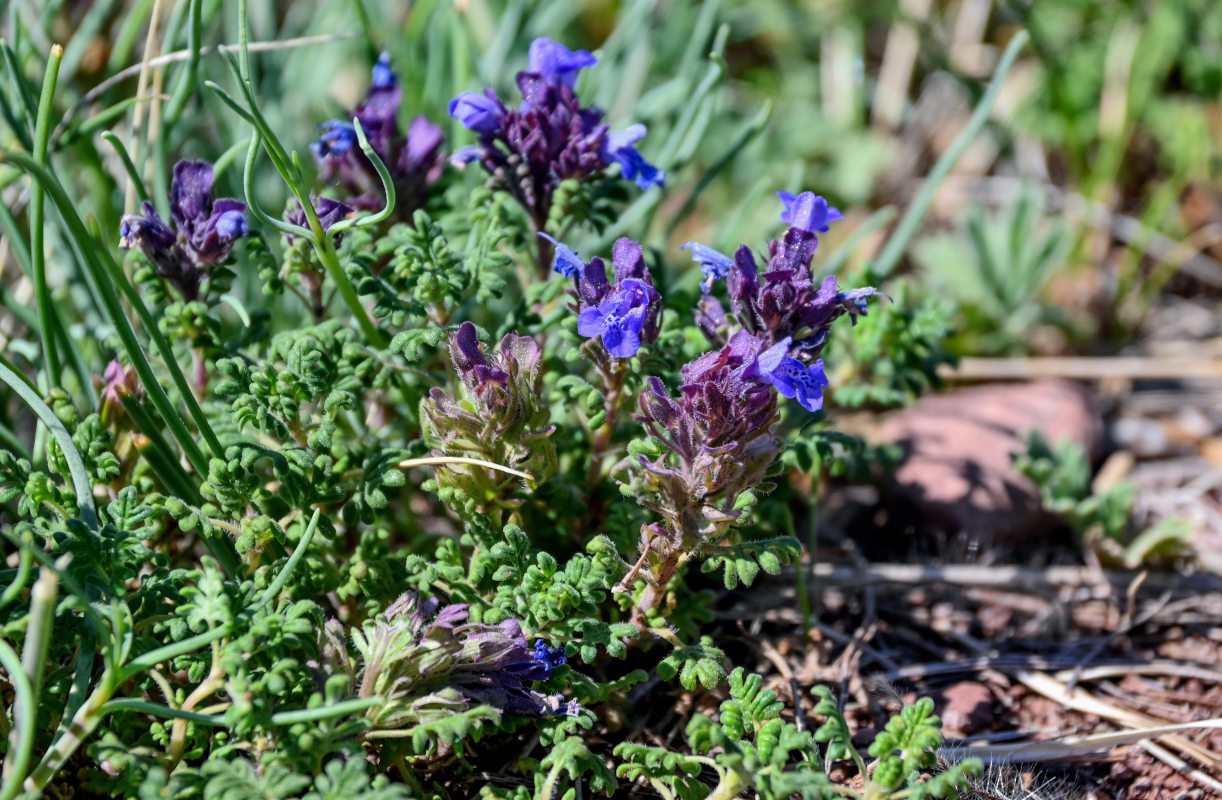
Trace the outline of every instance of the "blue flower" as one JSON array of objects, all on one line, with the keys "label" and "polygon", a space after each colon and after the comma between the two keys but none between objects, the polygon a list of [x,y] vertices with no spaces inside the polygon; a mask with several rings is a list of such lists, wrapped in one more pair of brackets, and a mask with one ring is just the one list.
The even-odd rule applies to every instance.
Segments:
[{"label": "blue flower", "polygon": [[778,191],[777,194],[785,207],[780,220],[789,225],[812,233],[829,231],[829,223],[844,218],[839,210],[829,205],[826,199],[811,192],[807,191],[796,196],[788,192]]},{"label": "blue flower", "polygon": [[321,136],[316,140],[310,143],[310,148],[315,157],[320,161],[331,155],[340,155],[352,149],[358,143],[355,128],[352,123],[339,120],[331,120],[320,125],[319,130],[323,131]]},{"label": "blue flower", "polygon": [[584,309],[580,314],[578,321],[578,333],[586,337],[601,336],[604,347],[611,356],[618,358],[630,358],[638,352],[641,346],[641,333],[650,306],[659,296],[653,288],[641,280],[634,278],[626,278],[619,283],[597,307]]},{"label": "blue flower", "polygon": [[502,127],[502,109],[499,103],[486,95],[473,92],[463,92],[449,103],[448,112],[465,127],[479,133],[493,133]]},{"label": "blue flower", "polygon": [[655,185],[664,185],[665,173],[645,160],[633,145],[646,135],[646,127],[641,124],[635,124],[621,131],[608,134],[603,145],[603,158],[609,162],[614,161],[619,163],[624,177],[634,181],[642,189],[648,189]]},{"label": "blue flower", "polygon": [[448,160],[451,165],[459,169],[464,169],[468,164],[480,161],[483,156],[483,147],[476,145],[465,145],[460,147],[451,154]]},{"label": "blue flower", "polygon": [[716,280],[725,278],[734,267],[734,261],[727,256],[705,245],[695,242],[690,242],[680,245],[680,249],[690,249],[693,261],[699,263],[706,280],[701,283],[702,290],[706,295],[711,291],[712,283]]},{"label": "blue flower", "polygon": [[544,232],[540,232],[538,236],[545,239],[553,244],[555,248],[555,254],[552,267],[553,271],[571,279],[577,278],[583,270],[584,264],[575,251]]},{"label": "blue flower", "polygon": [[578,71],[583,68],[592,66],[598,63],[597,58],[586,50],[572,51],[546,37],[541,37],[532,42],[529,49],[529,61],[528,72],[539,74],[550,82],[561,84],[574,89]]},{"label": "blue flower", "polygon": [[823,388],[829,385],[825,375],[821,359],[808,367],[801,362],[786,355],[792,340],[789,336],[758,355],[756,362],[756,371],[761,380],[774,386],[779,394],[787,398],[796,398],[800,405],[810,412],[821,410],[823,403]]},{"label": "blue flower", "polygon": [[391,69],[390,62],[390,53],[383,52],[374,66],[372,73],[372,88],[383,89],[392,87],[398,84],[398,75]]},{"label": "blue flower", "polygon": [[548,645],[546,641],[539,639],[534,644],[533,658],[537,661],[547,665],[549,672],[554,669],[565,664],[567,659],[567,655],[564,647],[554,648]]},{"label": "blue flower", "polygon": [[845,307],[848,312],[854,326],[858,316],[866,316],[868,313],[867,298],[881,294],[875,287],[864,287],[845,292],[839,292],[836,297],[837,302]]}]

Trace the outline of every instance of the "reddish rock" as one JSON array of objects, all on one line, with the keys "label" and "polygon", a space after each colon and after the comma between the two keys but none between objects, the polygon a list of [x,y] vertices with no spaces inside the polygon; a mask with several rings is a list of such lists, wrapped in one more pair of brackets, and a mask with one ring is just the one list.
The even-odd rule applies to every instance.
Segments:
[{"label": "reddish rock", "polygon": [[950,738],[961,738],[988,728],[993,718],[993,693],[983,684],[971,681],[964,681],[952,685],[932,695],[935,705],[935,709],[941,718],[943,725],[943,733]]},{"label": "reddish rock", "polygon": [[1019,544],[1046,530],[1054,521],[1041,510],[1035,487],[1011,468],[1011,455],[1024,451],[1027,434],[1038,427],[1052,443],[1068,437],[1097,457],[1102,437],[1102,425],[1084,390],[1069,382],[1048,380],[1025,383],[987,384],[922,398],[915,406],[893,415],[879,430],[878,442],[898,444],[904,453],[890,484],[882,488],[892,495],[913,505],[930,524],[948,532],[965,534],[983,545]]}]

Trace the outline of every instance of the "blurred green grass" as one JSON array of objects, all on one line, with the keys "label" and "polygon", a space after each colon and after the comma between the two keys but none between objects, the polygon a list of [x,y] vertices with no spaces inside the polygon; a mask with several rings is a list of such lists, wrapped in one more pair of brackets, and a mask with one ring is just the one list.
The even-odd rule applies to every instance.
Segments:
[{"label": "blurred green grass", "polygon": [[[1105,317],[1052,338],[1067,350],[1130,333],[1181,265],[1150,243],[1159,236],[1205,242],[1222,215],[1222,108],[1222,6],[1203,0],[1177,0],[1156,4],[1079,0],[851,3],[606,1],[440,0],[400,3],[252,3],[251,41],[279,44],[251,59],[262,112],[287,145],[304,153],[318,123],[338,115],[361,95],[375,54],[387,49],[403,79],[405,114],[423,113],[444,125],[451,148],[470,139],[445,113],[447,101],[463,89],[510,86],[531,39],[541,35],[597,51],[602,63],[583,76],[581,90],[607,110],[613,126],[642,120],[651,130],[644,150],[670,172],[667,191],[640,197],[608,235],[627,232],[655,248],[691,289],[697,279],[675,247],[692,238],[729,251],[743,241],[757,247],[777,224],[774,190],[814,188],[850,214],[824,243],[831,252],[851,238],[854,250],[833,257],[853,269],[877,253],[882,234],[851,236],[873,211],[890,206],[902,211],[915,186],[962,126],[1004,44],[1021,28],[1031,31],[1032,43],[1011,75],[989,125],[940,192],[922,238],[935,234],[945,245],[917,242],[916,249],[936,253],[942,268],[905,260],[905,270],[922,295],[949,293],[962,307],[956,347],[964,353],[1028,353],[1035,341],[981,297],[952,289],[982,277],[967,208],[981,206],[1011,217],[1025,194],[1004,187],[1021,185],[1045,198],[1028,225],[1035,236],[1066,225],[1070,246],[1037,275],[1015,281],[1026,295],[1007,298],[1039,324],[1059,325],[1046,286],[1060,282],[1100,284]],[[190,34],[189,2],[160,0],[78,2],[13,0],[3,18],[3,38],[11,47],[4,84],[3,148],[26,147],[28,92],[39,85],[51,42],[66,45],[55,116],[73,111],[50,156],[88,220],[102,232],[116,231],[120,211],[134,200],[123,169],[99,132],[112,128],[130,148],[155,200],[164,197],[169,167],[180,157],[213,159],[245,141],[245,129],[202,84],[206,79],[231,87],[227,66],[217,53],[202,57],[181,119],[165,122],[167,102],[189,75],[182,59],[95,91],[104,80],[150,56],[181,52]],[[5,347],[20,357],[30,282],[21,274],[10,234],[4,247]],[[49,275],[57,303],[100,326],[90,293],[76,281],[65,243],[53,239]],[[200,41],[237,43],[237,20],[231,3],[202,1]],[[15,233],[24,230],[27,190],[15,170],[0,165],[0,181]],[[1180,292],[1217,289],[1199,276],[1221,271],[1216,252],[1193,255],[1196,279],[1174,284]],[[264,207],[280,208],[285,190],[266,163],[257,186]],[[1135,220],[1138,234],[1115,241],[1111,214]],[[221,177],[224,194],[239,194],[239,175],[230,167]],[[254,276],[238,276],[245,299],[258,301]],[[1065,213],[1079,197],[1104,214]],[[1190,193],[1206,201],[1186,210],[1183,198]],[[131,103],[140,84],[149,102]]]}]

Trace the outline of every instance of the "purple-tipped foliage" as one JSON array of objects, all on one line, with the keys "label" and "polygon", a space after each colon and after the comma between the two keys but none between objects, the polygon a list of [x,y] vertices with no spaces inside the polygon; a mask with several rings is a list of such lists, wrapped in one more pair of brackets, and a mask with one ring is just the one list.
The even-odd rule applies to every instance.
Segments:
[{"label": "purple-tipped foliage", "polygon": [[142,205],[143,215],[129,215],[122,218],[120,229],[120,247],[127,250],[137,245],[156,269],[158,275],[176,286],[186,300],[196,299],[203,276],[207,270],[228,258],[237,239],[248,234],[249,230],[244,213],[246,207],[243,202],[229,198],[213,200],[214,169],[209,162],[183,160],[176,163],[169,193],[171,224],[167,224],[156,212],[152,204],[147,202]]},{"label": "purple-tipped foliage", "polygon": [[478,157],[474,151],[463,151],[458,163],[465,164],[478,159],[490,175],[492,184],[508,191],[526,208],[539,231],[546,225],[556,187],[566,179],[586,180],[602,172],[612,164],[619,163],[624,177],[644,188],[661,183],[665,177],[632,146],[645,135],[645,127],[637,124],[620,133],[610,134],[600,109],[582,106],[574,91],[578,71],[598,62],[586,51],[572,51],[543,37],[532,42],[528,69],[517,74],[517,84],[523,99],[518,109],[508,108],[492,89],[459,94],[449,105],[449,114],[479,136]]},{"label": "purple-tipped foliage", "polygon": [[[539,482],[546,480],[556,467],[555,449],[548,437],[555,428],[550,423],[550,408],[544,400],[540,370],[541,350],[533,339],[510,333],[504,336],[494,351],[486,352],[479,343],[475,326],[465,321],[450,338],[449,352],[454,369],[464,391],[455,397],[439,387],[432,388],[424,404],[428,437],[437,447],[435,454],[444,455],[452,445],[462,440],[461,454],[481,456],[495,463],[526,470]],[[447,469],[439,473],[439,481],[461,482],[483,471],[478,469],[464,473]],[[464,487],[470,497],[496,496],[481,485]],[[504,507],[503,498],[496,501]]]},{"label": "purple-tipped foliage", "polygon": [[[772,430],[777,414],[776,392],[760,375],[757,362],[763,342],[745,331],[738,331],[723,348],[705,354],[682,368],[678,397],[674,397],[660,378],[650,377],[638,400],[638,413],[633,417],[644,425],[650,435],[664,444],[666,452],[654,461],[642,457],[625,463],[632,478],[629,488],[649,506],[663,515],[666,546],[675,549],[693,546],[685,539],[710,521],[727,526],[739,515],[733,508],[736,497],[760,483],[781,447]],[[672,555],[658,550],[660,558]]]},{"label": "purple-tipped foliage", "polygon": [[535,691],[530,684],[548,679],[565,661],[564,649],[553,649],[541,640],[529,644],[517,620],[506,620],[497,625],[470,622],[467,605],[440,606],[435,599],[423,601],[411,592],[394,601],[379,618],[366,623],[352,639],[364,663],[357,665],[346,658],[340,632],[330,624],[324,638],[324,659],[333,670],[360,675],[363,686],[387,699],[387,704],[373,715],[374,725],[389,728],[429,721],[476,704],[488,705],[505,713],[532,716],[551,714],[575,715],[581,710],[577,702]]},{"label": "purple-tipped foliage", "polygon": [[347,194],[347,201],[352,207],[362,210],[376,210],[385,203],[381,178],[359,146],[352,117],[358,118],[372,148],[390,172],[396,189],[396,218],[406,219],[425,202],[428,188],[440,177],[444,161],[442,151],[444,139],[441,129],[423,116],[414,117],[405,137],[399,129],[398,112],[403,98],[398,77],[391,68],[388,54],[383,54],[373,69],[373,80],[364,99],[345,120],[331,120],[320,125],[322,135],[309,145],[319,165],[322,180],[339,184]]}]

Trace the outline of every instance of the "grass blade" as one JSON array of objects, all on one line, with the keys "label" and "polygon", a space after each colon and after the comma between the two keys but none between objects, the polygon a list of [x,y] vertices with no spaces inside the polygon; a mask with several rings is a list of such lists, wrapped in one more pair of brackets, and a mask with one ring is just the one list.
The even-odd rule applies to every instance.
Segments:
[{"label": "grass blade", "polygon": [[908,208],[897,227],[871,268],[880,281],[888,277],[895,268],[928,211],[937,190],[983,127],[1001,91],[1004,81],[1014,64],[1019,52],[1030,37],[1025,30],[1015,35],[1006,48],[998,64],[989,87],[975,108],[969,121],[952,144],[935,163],[916,197]]}]

